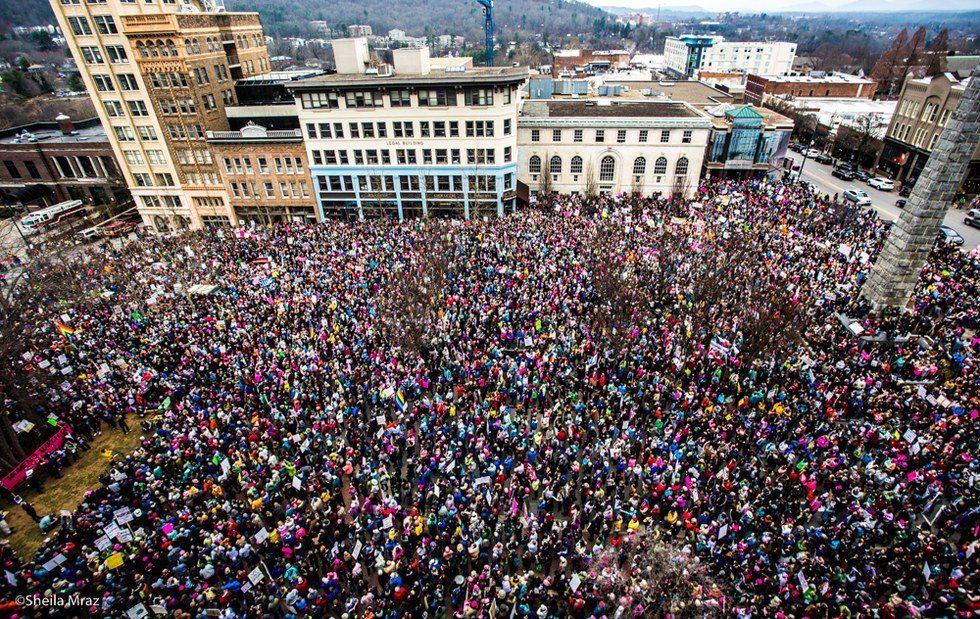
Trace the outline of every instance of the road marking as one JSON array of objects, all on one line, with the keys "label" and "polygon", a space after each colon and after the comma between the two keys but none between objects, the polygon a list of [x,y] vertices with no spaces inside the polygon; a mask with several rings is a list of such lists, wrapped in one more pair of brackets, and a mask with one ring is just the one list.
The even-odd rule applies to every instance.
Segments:
[{"label": "road marking", "polygon": [[[805,173],[812,178],[818,181],[836,189],[842,195],[845,189],[833,181],[816,175],[808,170],[804,170]],[[888,205],[879,205],[872,202],[872,207],[887,215],[896,219],[896,220],[900,217],[900,213],[894,213]]]}]

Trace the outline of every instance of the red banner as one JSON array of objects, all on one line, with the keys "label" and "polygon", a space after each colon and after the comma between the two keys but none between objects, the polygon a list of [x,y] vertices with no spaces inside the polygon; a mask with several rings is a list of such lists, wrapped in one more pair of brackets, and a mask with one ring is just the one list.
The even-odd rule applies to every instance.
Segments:
[{"label": "red banner", "polygon": [[26,471],[36,468],[39,462],[47,455],[61,448],[65,441],[66,437],[71,435],[71,430],[68,425],[62,424],[55,433],[30,455],[7,474],[0,482],[4,488],[12,491],[26,480]]}]

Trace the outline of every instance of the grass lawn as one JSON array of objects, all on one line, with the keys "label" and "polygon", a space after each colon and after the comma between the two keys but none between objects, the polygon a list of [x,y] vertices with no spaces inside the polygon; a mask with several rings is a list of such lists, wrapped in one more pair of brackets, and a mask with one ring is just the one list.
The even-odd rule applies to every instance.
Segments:
[{"label": "grass lawn", "polygon": [[[21,486],[18,493],[33,504],[40,517],[50,514],[59,514],[62,509],[72,511],[82,502],[85,492],[99,487],[99,477],[110,469],[109,461],[101,454],[107,448],[126,456],[138,447],[141,441],[141,435],[138,419],[129,423],[132,431],[128,434],[107,425],[103,425],[103,433],[95,439],[77,462],[69,464],[64,468],[62,479],[46,478],[42,481],[46,491],[39,495],[27,485]],[[9,512],[7,521],[13,531],[9,539],[11,548],[24,560],[30,559],[46,540],[38,525],[18,506],[3,499],[0,503],[0,509]]]}]

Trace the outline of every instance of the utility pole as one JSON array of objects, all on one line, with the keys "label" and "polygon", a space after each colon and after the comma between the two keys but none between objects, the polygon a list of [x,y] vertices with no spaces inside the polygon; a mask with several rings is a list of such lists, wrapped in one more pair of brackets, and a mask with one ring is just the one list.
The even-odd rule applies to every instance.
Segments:
[{"label": "utility pole", "polygon": [[[980,79],[972,79],[937,142],[911,193],[906,206],[890,232],[883,248],[861,293],[877,309],[900,308],[905,306],[920,276],[921,269],[935,244],[940,227],[964,177],[980,133]],[[980,70],[979,65],[974,71],[975,76]]]}]

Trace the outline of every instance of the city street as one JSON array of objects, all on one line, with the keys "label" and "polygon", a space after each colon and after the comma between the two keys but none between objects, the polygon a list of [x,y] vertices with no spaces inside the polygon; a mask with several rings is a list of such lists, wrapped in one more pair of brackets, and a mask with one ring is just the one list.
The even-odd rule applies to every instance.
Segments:
[{"label": "city street", "polygon": [[[841,194],[848,189],[859,189],[865,191],[872,200],[873,206],[882,218],[888,220],[895,220],[899,217],[901,210],[895,204],[900,197],[897,190],[888,192],[878,190],[861,181],[845,181],[831,176],[832,166],[821,164],[812,159],[808,158],[803,168],[803,179],[813,183],[821,193],[836,194]],[[980,245],[980,229],[967,226],[962,222],[967,212],[950,208],[945,218],[945,224],[957,231],[965,239],[964,250],[969,251]]]}]

